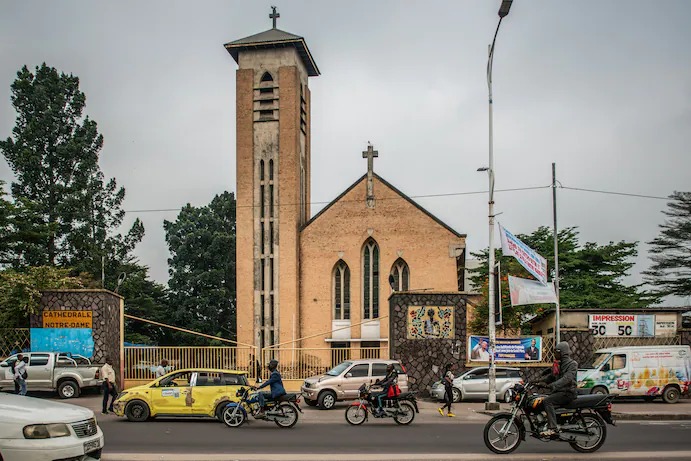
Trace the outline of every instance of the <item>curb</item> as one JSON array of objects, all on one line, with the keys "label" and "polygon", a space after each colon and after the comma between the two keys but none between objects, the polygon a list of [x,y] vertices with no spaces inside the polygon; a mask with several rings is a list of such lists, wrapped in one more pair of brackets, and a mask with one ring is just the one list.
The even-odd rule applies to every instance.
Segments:
[{"label": "curb", "polygon": [[[669,414],[659,413],[655,414],[639,413],[619,413],[613,412],[612,415],[615,421],[641,421],[650,420],[659,421],[682,420],[691,420],[691,414]],[[491,416],[501,412],[486,411],[484,410],[480,410],[476,412],[478,413]]]}]

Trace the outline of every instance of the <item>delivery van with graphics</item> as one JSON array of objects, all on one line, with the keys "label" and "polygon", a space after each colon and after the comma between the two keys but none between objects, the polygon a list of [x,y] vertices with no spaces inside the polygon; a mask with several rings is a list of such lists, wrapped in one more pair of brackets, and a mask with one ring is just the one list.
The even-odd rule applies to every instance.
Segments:
[{"label": "delivery van with graphics", "polygon": [[671,346],[638,346],[601,349],[595,352],[592,368],[578,370],[578,387],[584,389],[590,389],[590,393],[613,393],[628,397],[641,397],[649,401],[661,396],[666,403],[676,403],[681,395],[688,394],[691,383],[691,350],[690,346]]}]

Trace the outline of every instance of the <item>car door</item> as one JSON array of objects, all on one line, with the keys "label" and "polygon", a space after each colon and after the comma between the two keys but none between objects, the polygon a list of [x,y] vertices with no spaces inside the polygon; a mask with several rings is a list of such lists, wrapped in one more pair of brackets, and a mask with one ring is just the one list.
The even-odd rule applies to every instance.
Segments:
[{"label": "car door", "polygon": [[190,387],[191,397],[192,397],[191,414],[197,416],[213,414],[215,407],[215,403],[222,400],[227,395],[228,391],[227,387],[223,381],[221,372],[207,372],[199,371],[197,375],[194,385]]},{"label": "car door", "polygon": [[156,386],[152,388],[151,392],[152,398],[152,409],[156,414],[177,415],[185,416],[191,414],[194,401],[191,394],[191,389],[197,374],[188,370],[171,374],[160,380]]},{"label": "car door", "polygon": [[13,355],[4,360],[0,365],[0,388],[4,389],[9,388],[14,389],[14,376],[12,370],[12,365],[17,361],[17,356]]},{"label": "car door", "polygon": [[29,362],[27,368],[27,389],[31,390],[48,389],[52,389],[53,387],[52,379],[53,363],[53,354],[45,353],[30,353]]},{"label": "car door", "polygon": [[465,396],[477,398],[478,397],[487,397],[489,384],[488,377],[488,368],[481,368],[465,376],[463,383],[464,391]]},{"label": "car door", "polygon": [[343,376],[341,388],[342,390],[343,398],[351,400],[358,398],[358,391],[362,384],[369,383],[370,381],[370,364],[355,364],[348,369]]}]

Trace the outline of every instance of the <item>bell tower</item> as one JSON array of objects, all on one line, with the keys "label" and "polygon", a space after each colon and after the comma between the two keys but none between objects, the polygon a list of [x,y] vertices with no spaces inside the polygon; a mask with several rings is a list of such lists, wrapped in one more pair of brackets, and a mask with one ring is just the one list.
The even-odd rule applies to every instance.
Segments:
[{"label": "bell tower", "polygon": [[299,240],[301,228],[310,217],[310,101],[308,78],[318,76],[320,72],[303,38],[275,28],[280,15],[272,6],[272,29],[225,44],[226,49],[239,66],[236,72],[236,126],[237,218],[236,229],[237,333],[239,342],[264,347],[291,341],[300,322],[299,301]]}]

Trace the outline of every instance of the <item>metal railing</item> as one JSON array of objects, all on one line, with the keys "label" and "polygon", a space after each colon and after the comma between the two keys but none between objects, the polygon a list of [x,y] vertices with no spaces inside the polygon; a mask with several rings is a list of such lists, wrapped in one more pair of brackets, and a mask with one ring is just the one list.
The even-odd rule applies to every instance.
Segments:
[{"label": "metal railing", "polygon": [[608,348],[638,346],[650,346],[673,345],[681,345],[681,336],[659,336],[657,337],[595,337],[593,350]]},{"label": "metal railing", "polygon": [[126,380],[151,380],[155,378],[155,370],[164,358],[168,361],[169,371],[188,368],[208,368],[246,371],[250,377],[254,377],[256,354],[254,348],[213,346],[205,347],[190,346],[168,347],[125,347],[124,373]]},{"label": "metal railing", "polygon": [[26,328],[27,329],[0,329],[0,360],[16,353],[31,349],[30,348],[30,329]]},{"label": "metal railing", "polygon": [[262,351],[262,377],[266,378],[269,374],[266,365],[272,359],[278,360],[282,378],[288,380],[302,380],[311,376],[322,374],[340,363],[348,360],[371,359],[389,359],[388,345],[383,347],[363,348],[302,348],[280,349],[266,349]]}]

